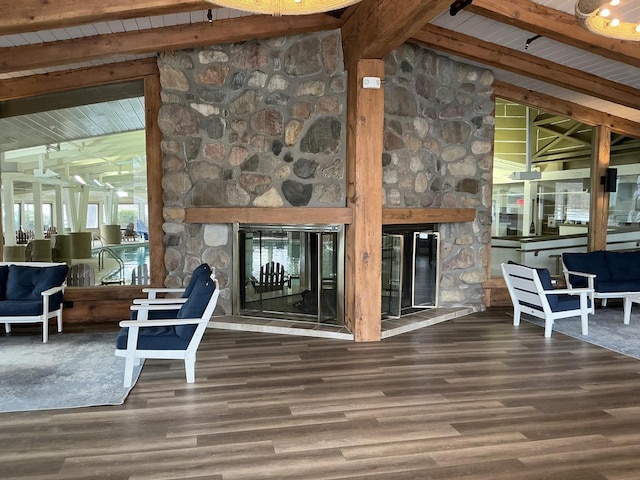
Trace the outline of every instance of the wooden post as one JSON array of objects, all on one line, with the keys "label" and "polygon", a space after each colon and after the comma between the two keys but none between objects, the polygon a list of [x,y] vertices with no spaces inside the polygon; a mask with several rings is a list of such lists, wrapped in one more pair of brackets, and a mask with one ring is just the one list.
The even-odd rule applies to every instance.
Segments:
[{"label": "wooden post", "polygon": [[593,151],[591,173],[590,217],[589,221],[588,238],[588,251],[606,250],[609,201],[609,194],[601,183],[601,177],[605,176],[610,164],[610,150],[611,128],[607,126],[594,126],[593,145]]},{"label": "wooden post", "polygon": [[166,270],[164,262],[163,229],[163,223],[162,154],[160,148],[162,136],[158,123],[158,117],[161,104],[160,94],[161,90],[159,74],[144,77],[145,109],[146,155],[147,161],[147,187],[149,244],[150,260],[150,281],[152,286],[163,286],[166,275]]},{"label": "wooden post", "polygon": [[347,205],[352,208],[353,222],[346,228],[345,303],[345,324],[353,332],[355,341],[379,341],[381,333],[381,292],[382,204],[382,164],[384,108],[384,92],[382,87],[378,89],[363,89],[364,76],[384,78],[384,61],[364,59],[353,63],[348,71],[347,193]]}]

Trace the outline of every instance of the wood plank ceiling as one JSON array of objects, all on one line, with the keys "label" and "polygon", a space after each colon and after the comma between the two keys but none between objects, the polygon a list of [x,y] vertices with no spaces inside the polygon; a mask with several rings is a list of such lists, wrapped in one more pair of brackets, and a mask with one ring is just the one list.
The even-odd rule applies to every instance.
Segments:
[{"label": "wood plank ceiling", "polygon": [[[346,65],[360,58],[379,58],[407,40],[415,41],[442,54],[492,70],[496,78],[496,92],[511,100],[525,99],[534,95],[553,106],[555,98],[563,101],[564,113],[586,114],[591,119],[598,118],[624,133],[637,133],[640,120],[640,43],[616,41],[595,36],[577,26],[573,13],[575,0],[515,0],[507,2],[477,0],[454,16],[449,14],[450,0],[366,0],[345,10],[300,17],[264,17],[216,7],[202,0],[144,0],[132,3],[128,0],[68,0],[53,2],[0,0],[0,102],[15,96],[16,88],[25,77],[39,74],[54,75],[58,71],[154,57],[158,51],[315,31],[342,28]],[[211,6],[214,22],[208,23],[206,13]],[[0,103],[0,117],[6,114],[6,103]]]}]

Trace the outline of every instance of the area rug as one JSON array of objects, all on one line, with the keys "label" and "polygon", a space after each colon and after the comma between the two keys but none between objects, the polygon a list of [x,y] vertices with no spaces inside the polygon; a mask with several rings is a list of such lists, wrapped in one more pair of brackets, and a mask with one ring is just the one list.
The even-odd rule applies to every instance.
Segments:
[{"label": "area rug", "polygon": [[[12,412],[123,404],[132,387],[123,388],[124,368],[124,358],[114,356],[116,333],[103,333],[71,334],[64,333],[50,335],[48,343],[43,345],[41,335],[16,335],[0,336],[0,412]],[[134,386],[142,367],[138,367],[134,374]]]},{"label": "area rug", "polygon": [[[556,320],[554,323],[552,336],[561,333],[604,348],[636,358],[640,360],[640,309],[636,306],[632,311],[630,325],[623,325],[623,306],[615,306],[598,307],[594,315],[589,315],[589,335],[584,337],[581,333],[580,317]],[[522,315],[522,319],[534,324],[544,327],[544,321],[527,315]]]}]

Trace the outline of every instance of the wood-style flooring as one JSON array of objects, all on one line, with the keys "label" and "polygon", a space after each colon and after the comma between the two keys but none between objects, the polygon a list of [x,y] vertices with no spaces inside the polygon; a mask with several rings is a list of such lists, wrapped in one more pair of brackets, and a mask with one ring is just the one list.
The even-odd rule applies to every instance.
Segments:
[{"label": "wood-style flooring", "polygon": [[523,322],[517,329],[502,309],[458,318],[367,345],[342,340],[209,330],[198,353],[195,384],[186,385],[181,362],[148,361],[138,382],[123,406],[37,412],[0,414],[0,479],[106,479],[317,480],[321,479],[418,480],[640,480],[640,361],[555,333],[545,340],[542,328]]}]

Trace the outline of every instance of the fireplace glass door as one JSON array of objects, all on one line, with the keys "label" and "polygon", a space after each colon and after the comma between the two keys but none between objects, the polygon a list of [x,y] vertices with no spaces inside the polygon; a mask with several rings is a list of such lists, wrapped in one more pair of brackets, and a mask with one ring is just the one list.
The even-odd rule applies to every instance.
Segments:
[{"label": "fireplace glass door", "polygon": [[438,233],[431,231],[418,231],[408,230],[404,227],[389,226],[383,235],[382,248],[382,318],[397,318],[404,314],[412,313],[419,309],[437,307],[438,287]]},{"label": "fireplace glass door", "polygon": [[238,226],[238,267],[239,289],[238,310],[241,315],[292,319],[320,323],[343,324],[342,226],[307,227],[303,226]]}]

